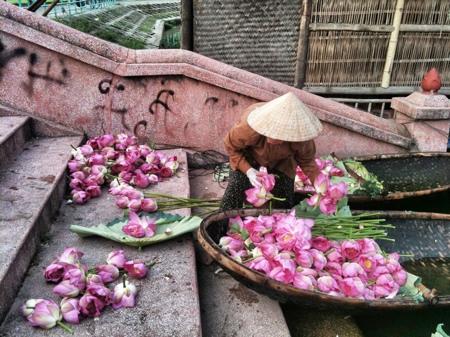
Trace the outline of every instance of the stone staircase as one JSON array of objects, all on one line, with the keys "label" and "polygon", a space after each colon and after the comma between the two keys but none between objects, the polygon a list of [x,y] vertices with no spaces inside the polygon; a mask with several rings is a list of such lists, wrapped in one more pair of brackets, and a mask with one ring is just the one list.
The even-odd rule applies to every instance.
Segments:
[{"label": "stone staircase", "polygon": [[[20,306],[29,298],[46,298],[58,301],[58,297],[52,293],[52,285],[46,284],[41,272],[64,248],[74,246],[85,252],[84,262],[89,265],[104,263],[107,255],[112,250],[122,248],[119,244],[99,238],[81,238],[69,231],[69,225],[76,224],[88,226],[106,222],[122,215],[121,210],[114,206],[114,198],[105,191],[100,198],[90,200],[86,205],[80,206],[65,202],[63,198],[66,187],[65,171],[71,147],[80,145],[82,137],[35,138],[33,134],[31,119],[27,117],[0,117],[0,152],[4,158],[0,172],[0,286],[0,318],[3,322],[0,328],[0,337],[43,336],[66,336],[65,332],[58,328],[47,331],[30,327],[19,313]],[[76,336],[116,337],[131,336],[185,337],[206,336],[255,336],[268,333],[273,337],[290,337],[289,332],[278,303],[246,288],[223,272],[218,273],[215,265],[206,266],[196,262],[193,239],[190,234],[180,238],[139,250],[129,247],[125,248],[127,257],[158,261],[146,279],[135,282],[139,290],[137,307],[130,309],[115,310],[109,309],[97,320],[87,319],[74,328]],[[189,180],[186,153],[181,149],[169,151],[180,159],[182,168],[178,175],[156,186],[155,191],[187,197],[191,195],[204,197],[204,188],[214,190],[218,185],[214,184],[211,176],[204,176],[202,180]],[[183,215],[191,214],[189,209],[176,212]],[[215,193],[220,197],[222,190],[218,189]]]}]

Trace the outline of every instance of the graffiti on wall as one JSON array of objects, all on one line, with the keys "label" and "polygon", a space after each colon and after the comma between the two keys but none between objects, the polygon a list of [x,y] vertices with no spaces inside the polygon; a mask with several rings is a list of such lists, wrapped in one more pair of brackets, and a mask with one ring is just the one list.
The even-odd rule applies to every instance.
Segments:
[{"label": "graffiti on wall", "polygon": [[11,50],[7,50],[1,39],[0,40],[0,81],[2,77],[2,72],[9,62],[16,58],[23,56],[27,53],[26,52],[25,48],[15,48]]}]

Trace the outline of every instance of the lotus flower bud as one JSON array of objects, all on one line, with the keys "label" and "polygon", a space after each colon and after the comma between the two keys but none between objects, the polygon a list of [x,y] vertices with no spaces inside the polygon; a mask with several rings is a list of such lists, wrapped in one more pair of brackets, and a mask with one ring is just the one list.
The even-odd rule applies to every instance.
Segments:
[{"label": "lotus flower bud", "polygon": [[145,277],[148,273],[148,269],[145,264],[141,261],[127,261],[124,265],[124,269],[128,274],[130,276],[134,278],[140,279]]},{"label": "lotus flower bud", "polygon": [[101,278],[104,283],[109,283],[115,281],[119,276],[119,271],[117,267],[113,265],[107,264],[105,265],[100,265],[96,267],[96,270],[98,274]]},{"label": "lotus flower bud", "polygon": [[126,258],[123,250],[116,250],[108,254],[106,261],[107,263],[115,266],[118,268],[123,268],[126,261]]},{"label": "lotus flower bud", "polygon": [[61,310],[62,315],[65,321],[72,324],[77,324],[79,323],[80,311],[79,301],[78,299],[70,298],[63,298],[60,304]]},{"label": "lotus flower bud", "polygon": [[89,317],[96,317],[100,316],[101,312],[105,306],[105,305],[101,300],[94,296],[89,294],[85,294],[80,298],[79,303],[80,311],[85,315]]},{"label": "lotus flower bud", "polygon": [[112,305],[114,309],[125,307],[130,308],[135,306],[135,299],[137,292],[136,287],[131,283],[126,280],[115,286],[114,290],[113,301]]},{"label": "lotus flower bud", "polygon": [[62,318],[62,316],[58,305],[52,301],[48,300],[43,300],[38,303],[35,306],[33,313],[27,316],[28,321],[30,322],[32,326],[41,327],[39,328],[48,329],[53,328]]}]

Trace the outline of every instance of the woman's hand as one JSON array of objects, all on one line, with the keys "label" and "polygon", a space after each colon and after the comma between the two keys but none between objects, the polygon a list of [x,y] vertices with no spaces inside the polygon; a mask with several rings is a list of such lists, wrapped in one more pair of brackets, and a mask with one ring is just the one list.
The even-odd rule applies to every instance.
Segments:
[{"label": "woman's hand", "polygon": [[249,180],[252,185],[252,186],[257,187],[261,187],[261,184],[259,180],[258,179],[258,173],[260,173],[256,170],[257,169],[251,168],[247,170],[246,174]]}]

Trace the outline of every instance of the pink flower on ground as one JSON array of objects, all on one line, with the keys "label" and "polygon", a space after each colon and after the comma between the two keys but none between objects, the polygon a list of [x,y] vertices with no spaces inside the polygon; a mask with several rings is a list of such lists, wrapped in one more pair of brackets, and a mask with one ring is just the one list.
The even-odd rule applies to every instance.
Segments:
[{"label": "pink flower on ground", "polygon": [[69,184],[69,187],[73,190],[80,190],[84,189],[85,185],[84,185],[83,181],[77,178],[72,178]]},{"label": "pink flower on ground", "polygon": [[127,261],[124,265],[124,269],[128,274],[130,276],[134,278],[140,279],[145,278],[148,272],[148,269],[144,262],[138,260],[134,261],[130,260],[132,261]]},{"label": "pink flower on ground", "polygon": [[58,262],[70,264],[75,264],[79,262],[84,253],[79,250],[78,249],[73,247],[69,247],[64,250],[62,254],[58,257]]},{"label": "pink flower on ground", "polygon": [[122,209],[127,209],[130,202],[130,200],[125,196],[118,196],[120,197],[116,198],[116,206]]},{"label": "pink flower on ground", "polygon": [[166,178],[168,178],[174,175],[174,171],[173,171],[168,167],[162,167],[160,171],[160,173],[161,177]]},{"label": "pink flower on ground", "polygon": [[92,317],[99,317],[101,314],[101,312],[105,306],[105,305],[101,300],[94,296],[89,294],[85,294],[80,298],[79,303],[80,310],[85,316]]},{"label": "pink flower on ground", "polygon": [[101,190],[100,186],[89,186],[86,188],[86,192],[89,194],[90,198],[95,198],[100,196],[101,194]]},{"label": "pink flower on ground", "polygon": [[316,285],[315,279],[309,276],[306,276],[299,273],[296,273],[293,279],[293,286],[297,288],[311,291],[315,289],[315,285]]},{"label": "pink flower on ground", "polygon": [[53,288],[53,293],[61,297],[77,297],[80,293],[81,289],[71,283],[70,280],[64,280],[61,282]]},{"label": "pink flower on ground", "polygon": [[85,289],[86,283],[86,278],[84,270],[81,269],[77,267],[76,268],[68,269],[64,275],[63,280],[69,280],[72,285],[73,285],[82,291]]},{"label": "pink flower on ground", "polygon": [[86,282],[87,286],[91,285],[92,284],[99,284],[103,285],[104,284],[102,279],[99,275],[95,274],[88,274],[86,278]]},{"label": "pink flower on ground", "polygon": [[45,269],[44,273],[44,277],[48,282],[52,282],[56,283],[61,281],[66,271],[71,268],[76,268],[76,266],[71,264],[62,263],[55,261],[55,262],[51,264]]},{"label": "pink flower on ground", "polygon": [[39,327],[44,329],[48,329],[53,328],[60,320],[61,322],[62,316],[59,307],[56,303],[50,300],[43,300],[36,304],[32,314],[28,315],[27,319],[31,324],[32,326]]},{"label": "pink flower on ground", "polygon": [[98,144],[99,144],[101,148],[109,147],[113,146],[115,142],[114,137],[114,136],[110,134],[106,134],[99,137]]},{"label": "pink flower on ground", "polygon": [[108,288],[101,284],[92,283],[87,287],[86,292],[88,294],[97,297],[100,301],[106,305],[109,305],[112,301],[112,296],[111,292]]},{"label": "pink flower on ground", "polygon": [[79,324],[80,312],[79,299],[69,298],[63,298],[60,304],[61,310],[62,315],[65,321],[72,324]]},{"label": "pink flower on ground", "polygon": [[328,292],[339,290],[339,288],[338,284],[334,278],[330,276],[322,276],[317,279],[317,286],[320,291],[327,293],[330,293]]},{"label": "pink flower on ground", "polygon": [[110,264],[115,266],[118,268],[123,268],[126,261],[126,258],[123,250],[116,250],[108,254],[108,256],[106,260],[107,264]]},{"label": "pink flower on ground", "polygon": [[84,204],[90,199],[90,195],[87,192],[83,191],[79,190],[81,191],[74,190],[73,192],[72,190],[72,197],[73,201],[77,204]]},{"label": "pink flower on ground", "polygon": [[362,297],[364,293],[365,289],[364,283],[357,277],[348,277],[350,278],[345,278],[340,281],[339,284],[341,291],[345,296],[349,297],[358,298],[362,298]]},{"label": "pink flower on ground", "polygon": [[93,149],[90,145],[84,145],[79,148],[81,153],[83,156],[87,157],[93,154],[94,150]]},{"label": "pink flower on ground", "polygon": [[23,316],[26,317],[30,316],[34,311],[36,305],[40,302],[44,301],[44,299],[29,299],[21,306],[20,310]]},{"label": "pink flower on ground", "polygon": [[135,172],[135,175],[132,180],[131,183],[135,185],[140,188],[147,188],[150,184],[149,177],[141,172],[143,171],[137,170]]},{"label": "pink flower on ground", "polygon": [[133,212],[139,212],[141,210],[142,202],[141,200],[137,199],[131,199],[128,204],[128,208]]},{"label": "pink flower on ground", "polygon": [[115,286],[114,290],[113,301],[112,305],[114,309],[118,309],[123,307],[130,308],[135,306],[135,299],[137,292],[136,287],[131,283],[125,280],[125,281],[121,282]]},{"label": "pink flower on ground", "polygon": [[119,276],[119,271],[117,267],[113,265],[107,264],[105,265],[98,265],[96,268],[97,273],[105,284],[108,283],[115,281]]},{"label": "pink flower on ground", "polygon": [[314,248],[320,251],[325,252],[329,250],[331,246],[330,241],[326,238],[322,236],[318,236],[320,237],[314,237],[311,242],[313,248]]},{"label": "pink flower on ground", "polygon": [[130,183],[133,178],[133,173],[129,171],[123,171],[119,173],[118,178],[119,176],[119,181],[126,183]]},{"label": "pink flower on ground", "polygon": [[349,260],[353,260],[357,258],[360,254],[361,248],[358,242],[354,240],[346,240],[341,243],[341,252],[343,257]]},{"label": "pink flower on ground", "polygon": [[79,171],[83,165],[82,163],[77,160],[70,160],[68,163],[68,167],[70,172],[72,172]]},{"label": "pink flower on ground", "polygon": [[143,198],[141,202],[141,209],[145,212],[156,212],[158,208],[157,204],[155,200],[150,198]]},{"label": "pink flower on ground", "polygon": [[154,174],[150,174],[148,177],[150,184],[157,184],[159,182],[159,178],[158,176]]},{"label": "pink flower on ground", "polygon": [[93,154],[88,160],[88,162],[91,166],[94,165],[105,165],[106,161],[105,157],[102,155],[98,153],[95,153],[97,154]]}]

